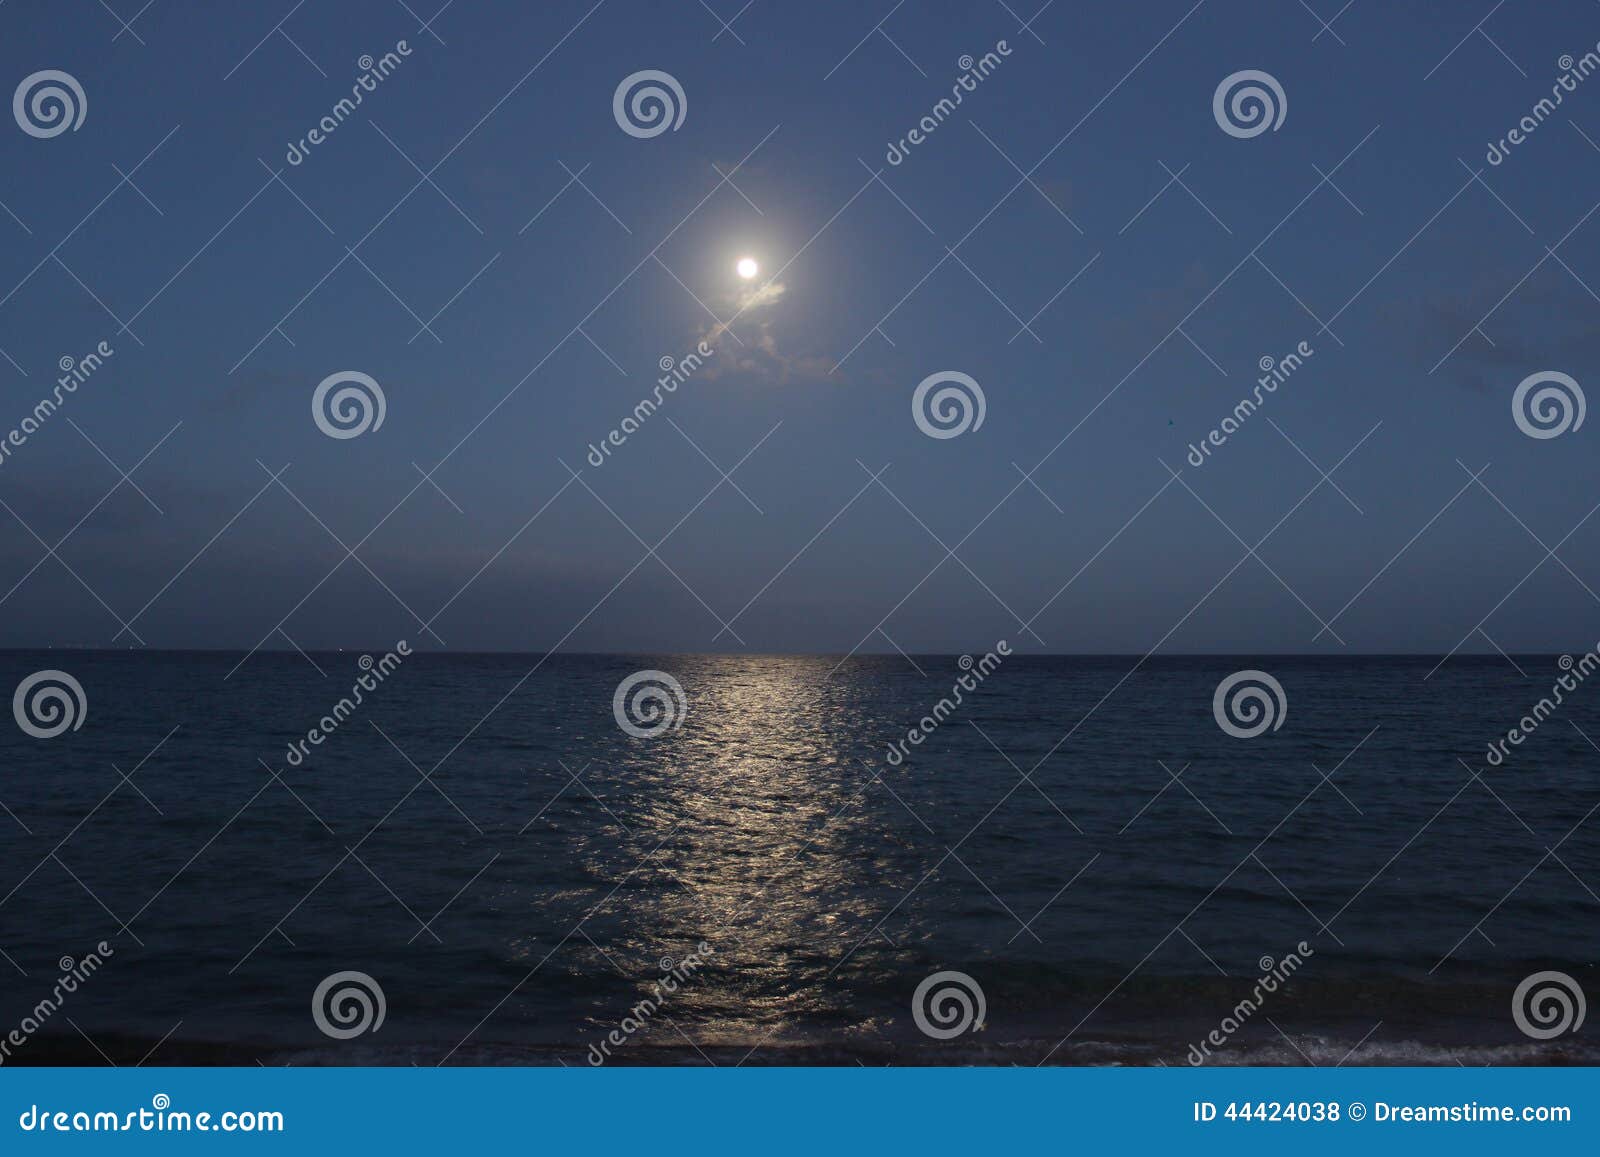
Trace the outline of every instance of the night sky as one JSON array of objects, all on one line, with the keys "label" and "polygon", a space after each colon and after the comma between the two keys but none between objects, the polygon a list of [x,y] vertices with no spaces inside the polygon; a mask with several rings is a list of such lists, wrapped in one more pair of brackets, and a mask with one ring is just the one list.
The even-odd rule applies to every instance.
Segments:
[{"label": "night sky", "polygon": [[[1018,652],[1581,651],[1600,637],[1600,418],[1546,438],[1524,434],[1512,412],[1517,384],[1540,372],[1600,383],[1600,77],[1574,80],[1557,107],[1533,110],[1600,40],[1600,4],[1146,1],[1113,6],[1018,3],[459,2],[290,0],[245,7],[160,0],[13,0],[0,8],[0,76],[9,90],[43,69],[70,73],[85,94],[83,124],[50,137],[0,130],[0,439],[53,393],[61,359],[115,351],[0,461],[0,646],[334,648],[411,641],[416,648],[595,651],[970,651],[1007,639]],[[343,370],[371,376],[384,394],[383,423],[353,438],[327,437],[312,418],[317,384]],[[968,375],[983,392],[983,422],[952,438],[927,437],[912,416],[917,384],[939,373]],[[618,84],[643,69],[668,73],[682,90],[682,124],[648,136],[624,132],[612,110]],[[1281,124],[1250,136],[1223,131],[1212,102],[1225,77],[1267,72],[1284,92]],[[597,447],[700,341],[715,351],[595,466]],[[1189,454],[1301,343],[1311,352],[1197,468]],[[289,153],[399,41],[407,51],[320,143]],[[947,116],[937,103],[991,51],[994,61]],[[890,147],[932,115],[936,127],[891,160]]]}]

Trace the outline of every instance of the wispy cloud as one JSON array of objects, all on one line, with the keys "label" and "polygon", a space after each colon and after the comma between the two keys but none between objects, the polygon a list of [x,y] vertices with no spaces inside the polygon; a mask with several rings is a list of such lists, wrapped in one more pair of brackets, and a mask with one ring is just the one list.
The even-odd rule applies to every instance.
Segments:
[{"label": "wispy cloud", "polygon": [[786,384],[792,381],[819,379],[826,376],[829,362],[820,356],[789,354],[781,351],[775,333],[773,316],[762,316],[784,297],[787,291],[787,285],[774,279],[758,286],[742,287],[724,296],[717,304],[729,311],[727,320],[710,326],[700,333],[701,340],[718,347],[720,357],[702,373],[708,379],[740,374],[775,384]]}]

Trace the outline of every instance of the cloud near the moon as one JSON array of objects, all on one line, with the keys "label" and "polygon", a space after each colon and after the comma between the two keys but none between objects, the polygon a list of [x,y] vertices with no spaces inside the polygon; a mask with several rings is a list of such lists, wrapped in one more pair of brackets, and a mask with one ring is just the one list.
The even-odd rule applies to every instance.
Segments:
[{"label": "cloud near the moon", "polygon": [[732,312],[727,320],[707,327],[699,336],[708,344],[717,346],[719,357],[701,374],[708,379],[733,373],[752,375],[781,385],[798,377],[819,378],[826,375],[828,367],[826,359],[800,355],[787,355],[779,351],[770,316],[760,317],[751,315],[769,308],[783,298],[788,287],[773,279],[758,287],[741,288],[724,301]]}]

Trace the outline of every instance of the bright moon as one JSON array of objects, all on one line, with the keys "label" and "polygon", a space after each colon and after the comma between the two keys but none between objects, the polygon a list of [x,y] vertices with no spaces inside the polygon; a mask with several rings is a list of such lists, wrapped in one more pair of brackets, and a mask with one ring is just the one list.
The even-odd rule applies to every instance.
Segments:
[{"label": "bright moon", "polygon": [[750,280],[757,276],[759,269],[757,262],[753,258],[745,257],[738,260],[736,267],[736,271],[739,277],[746,280]]}]

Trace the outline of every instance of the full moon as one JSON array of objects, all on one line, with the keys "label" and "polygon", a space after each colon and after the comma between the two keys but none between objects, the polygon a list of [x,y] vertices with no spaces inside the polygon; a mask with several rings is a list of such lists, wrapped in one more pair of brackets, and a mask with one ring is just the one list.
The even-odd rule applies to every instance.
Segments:
[{"label": "full moon", "polygon": [[756,261],[750,257],[743,257],[737,261],[736,270],[739,277],[746,280],[754,279],[760,270]]}]

